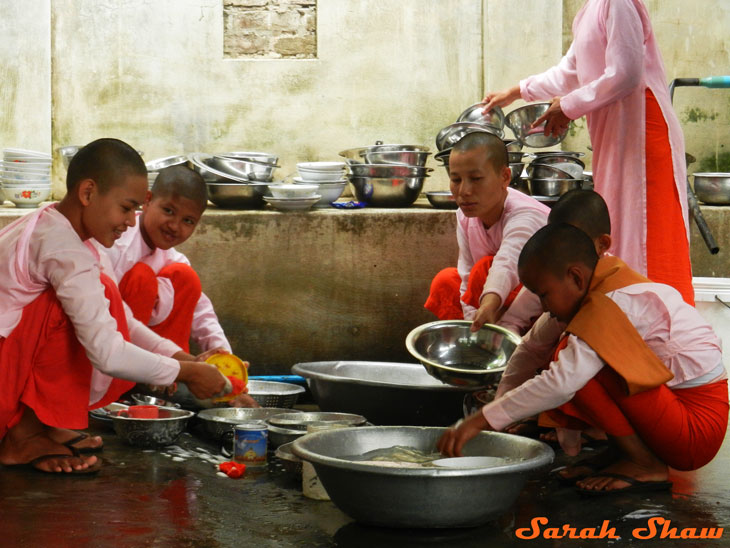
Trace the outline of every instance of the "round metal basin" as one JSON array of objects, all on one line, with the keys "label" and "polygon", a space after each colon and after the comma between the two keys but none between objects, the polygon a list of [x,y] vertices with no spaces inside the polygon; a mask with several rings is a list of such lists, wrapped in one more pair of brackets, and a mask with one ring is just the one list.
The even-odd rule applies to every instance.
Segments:
[{"label": "round metal basin", "polygon": [[430,376],[421,365],[406,363],[353,361],[302,362],[293,366],[292,372],[305,377],[312,393],[321,410],[359,414],[367,418],[372,424],[385,425],[448,426],[463,416],[463,398],[471,389],[449,386]]},{"label": "round metal basin", "polygon": [[499,517],[513,505],[530,474],[549,465],[555,456],[553,450],[543,442],[502,433],[482,432],[465,446],[464,453],[468,456],[491,456],[506,459],[505,464],[480,468],[443,468],[432,466],[414,468],[381,466],[376,463],[355,460],[355,456],[379,449],[401,446],[414,448],[428,453],[434,451],[436,443],[446,429],[441,428],[395,427],[359,427],[326,431],[305,435],[292,443],[292,452],[301,459],[311,462],[331,499],[341,510],[359,522],[377,526],[423,528],[467,527],[479,525]]}]

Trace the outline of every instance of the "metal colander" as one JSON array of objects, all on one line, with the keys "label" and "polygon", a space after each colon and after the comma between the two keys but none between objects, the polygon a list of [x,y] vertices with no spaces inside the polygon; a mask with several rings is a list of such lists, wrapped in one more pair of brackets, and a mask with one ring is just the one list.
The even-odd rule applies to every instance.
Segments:
[{"label": "metal colander", "polygon": [[301,386],[289,383],[266,381],[249,380],[248,385],[248,393],[261,407],[292,408],[296,402],[300,394],[304,392],[305,388]]}]

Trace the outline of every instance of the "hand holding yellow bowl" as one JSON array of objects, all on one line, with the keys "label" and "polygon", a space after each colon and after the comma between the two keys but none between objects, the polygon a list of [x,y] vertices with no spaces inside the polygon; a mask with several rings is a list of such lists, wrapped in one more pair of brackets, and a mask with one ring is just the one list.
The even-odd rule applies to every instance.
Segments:
[{"label": "hand holding yellow bowl", "polygon": [[[243,361],[235,355],[227,353],[217,353],[207,358],[205,361],[213,365],[218,369],[220,373],[226,377],[232,377],[240,380],[245,388],[247,384],[248,378],[247,370],[250,363]],[[233,393],[213,399],[214,402],[226,402],[236,397],[239,393]]]}]

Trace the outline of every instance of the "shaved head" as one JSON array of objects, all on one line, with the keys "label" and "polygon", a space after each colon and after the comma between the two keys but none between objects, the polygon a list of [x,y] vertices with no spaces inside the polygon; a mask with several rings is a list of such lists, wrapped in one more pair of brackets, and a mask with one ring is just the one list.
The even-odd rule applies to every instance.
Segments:
[{"label": "shaved head", "polygon": [[453,146],[451,154],[465,152],[474,149],[479,148],[483,149],[491,166],[498,172],[509,164],[509,158],[506,146],[500,138],[491,133],[484,131],[475,131],[464,136]]},{"label": "shaved head", "polygon": [[565,223],[580,228],[593,240],[605,234],[610,235],[611,231],[610,217],[607,206],[600,194],[591,190],[576,189],[563,194],[558,201],[554,204],[548,217],[548,223],[553,224]]},{"label": "shaved head", "polygon": [[144,162],[136,150],[126,143],[120,140],[111,138],[103,138],[94,141],[81,148],[72,158],[67,173],[67,191],[72,191],[80,181],[88,179],[94,180],[103,195],[111,188],[123,182],[128,175],[146,176],[147,172]]},{"label": "shaved head", "polygon": [[153,197],[180,197],[188,199],[200,206],[201,212],[205,210],[207,205],[207,187],[205,182],[201,175],[195,171],[183,165],[177,165],[162,169],[155,180],[151,190]]},{"label": "shaved head", "polygon": [[592,271],[595,267],[598,258],[593,241],[583,230],[568,224],[561,223],[546,225],[536,232],[526,243],[521,252],[518,262],[518,268],[520,272],[533,271],[546,271],[557,277],[562,277],[570,265],[578,263],[584,265]]}]

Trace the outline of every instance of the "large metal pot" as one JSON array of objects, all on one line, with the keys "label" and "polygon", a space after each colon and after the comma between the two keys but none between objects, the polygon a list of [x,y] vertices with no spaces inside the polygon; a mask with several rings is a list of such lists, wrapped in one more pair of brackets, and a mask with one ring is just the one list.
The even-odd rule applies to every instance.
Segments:
[{"label": "large metal pot", "polygon": [[[407,207],[413,204],[418,197],[424,184],[425,176],[415,177],[362,177],[351,175],[349,178],[351,189],[357,200],[373,207]],[[396,167],[406,167],[404,166],[392,166]]]},{"label": "large metal pot", "polygon": [[510,509],[530,474],[549,465],[554,457],[553,450],[543,442],[501,433],[483,432],[465,445],[464,455],[503,457],[511,462],[486,468],[388,467],[357,460],[357,456],[379,449],[404,446],[430,453],[445,430],[441,428],[397,427],[363,427],[332,430],[309,434],[294,441],[291,447],[296,456],[313,464],[318,476],[334,504],[355,520],[372,525],[392,527],[435,528],[476,526],[496,518]]},{"label": "large metal pot", "polygon": [[305,377],[315,400],[323,411],[338,411],[364,415],[372,424],[385,425],[405,425],[442,426],[450,425],[463,416],[462,409],[464,395],[470,391],[466,388],[460,388],[447,385],[430,376],[420,364],[410,363],[352,361],[302,362],[293,366],[292,372]]},{"label": "large metal pot", "polygon": [[730,204],[730,173],[711,173],[694,173],[694,191],[698,199],[706,204],[717,205],[726,205]]}]

